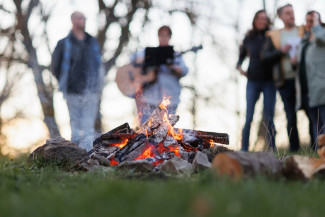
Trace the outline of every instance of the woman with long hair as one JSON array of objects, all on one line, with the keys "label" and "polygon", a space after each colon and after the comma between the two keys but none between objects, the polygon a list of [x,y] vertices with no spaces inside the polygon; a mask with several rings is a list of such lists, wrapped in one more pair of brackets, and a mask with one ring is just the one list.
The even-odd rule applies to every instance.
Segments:
[{"label": "woman with long hair", "polygon": [[[267,140],[270,149],[274,151],[276,150],[275,141],[275,129],[273,121],[276,96],[276,89],[272,77],[272,67],[261,60],[261,53],[266,37],[265,33],[270,29],[270,21],[265,10],[258,10],[253,18],[252,27],[246,35],[240,48],[239,59],[237,64],[237,68],[241,74],[247,77],[246,96],[246,120],[242,134],[242,144],[241,151],[248,151],[249,147],[249,140],[251,124],[253,118],[255,105],[261,93],[263,93],[264,101],[264,118],[268,136]],[[243,62],[246,57],[249,57],[250,61],[247,71],[243,70],[242,65]]]}]

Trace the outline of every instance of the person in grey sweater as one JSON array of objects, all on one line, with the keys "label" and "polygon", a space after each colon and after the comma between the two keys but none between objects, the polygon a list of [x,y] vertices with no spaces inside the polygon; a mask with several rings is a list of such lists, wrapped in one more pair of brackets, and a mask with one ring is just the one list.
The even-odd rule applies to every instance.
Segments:
[{"label": "person in grey sweater", "polygon": [[[180,78],[184,76],[188,73],[188,68],[185,64],[182,57],[178,56],[179,57],[175,57],[171,65],[160,65],[158,70],[156,79],[153,83],[147,84],[143,86],[141,91],[135,97],[138,112],[140,119],[141,124],[145,122],[148,118],[152,112],[162,101],[164,97],[170,97],[171,104],[167,108],[169,113],[174,114],[180,101],[181,86],[180,82]],[[169,42],[172,36],[172,32],[169,26],[161,26],[158,31],[159,46],[169,46]],[[145,56],[144,50],[140,50],[134,54],[131,58],[131,62],[139,64],[139,63],[143,63]]]},{"label": "person in grey sweater", "polygon": [[308,88],[309,104],[311,111],[311,117],[313,125],[313,130],[315,138],[320,134],[325,134],[325,25],[321,21],[319,12],[314,11],[312,12],[313,18],[313,26],[311,30],[312,34],[310,38],[310,44],[306,51],[306,71]]}]

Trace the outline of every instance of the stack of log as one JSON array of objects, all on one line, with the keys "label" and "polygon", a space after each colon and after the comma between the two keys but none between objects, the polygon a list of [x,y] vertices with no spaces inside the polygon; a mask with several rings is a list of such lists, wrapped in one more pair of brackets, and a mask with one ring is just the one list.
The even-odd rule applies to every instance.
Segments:
[{"label": "stack of log", "polygon": [[259,175],[266,175],[270,177],[278,177],[283,176],[289,179],[300,180],[306,180],[325,175],[325,134],[318,136],[318,153],[320,158],[316,158],[305,156],[296,155],[285,157],[279,159],[274,156],[273,153],[267,152],[246,153],[242,152],[230,152],[218,154],[214,159],[212,163],[212,169],[221,176],[227,176],[236,179],[240,179],[244,177],[249,177]]}]

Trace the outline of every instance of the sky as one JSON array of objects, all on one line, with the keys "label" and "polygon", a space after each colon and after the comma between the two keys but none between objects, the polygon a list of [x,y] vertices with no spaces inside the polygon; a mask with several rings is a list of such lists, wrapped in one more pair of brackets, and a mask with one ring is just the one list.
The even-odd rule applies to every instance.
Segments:
[{"label": "sky", "polygon": [[[245,91],[246,79],[238,74],[234,67],[237,60],[238,50],[238,42],[242,40],[246,31],[251,27],[251,23],[254,13],[262,7],[262,0],[202,0],[199,10],[202,18],[198,20],[199,26],[193,28],[185,16],[181,14],[169,16],[157,10],[149,14],[152,22],[144,28],[144,32],[139,32],[138,24],[131,25],[131,32],[135,35],[141,34],[138,45],[132,47],[117,60],[117,67],[128,63],[129,55],[139,47],[154,46],[158,44],[156,33],[159,26],[166,24],[171,26],[173,33],[172,43],[177,50],[185,50],[194,45],[203,44],[204,49],[196,54],[186,54],[184,58],[190,69],[190,75],[181,80],[182,85],[189,85],[194,84],[201,94],[213,96],[215,99],[208,106],[203,100],[199,101],[196,129],[225,133],[229,133],[232,148],[238,149],[240,145],[240,133],[245,119]],[[44,142],[47,136],[41,117],[40,106],[36,94],[36,90],[31,81],[31,74],[24,77],[23,83],[27,85],[20,97],[15,98],[1,111],[10,114],[14,105],[28,105],[27,109],[29,116],[29,120],[20,120],[8,127],[9,141],[10,146],[26,150],[30,145]],[[58,0],[48,27],[50,42],[50,48],[53,52],[58,40],[66,36],[71,27],[70,20],[70,14],[76,10],[82,11],[87,16],[87,31],[94,36],[101,21],[97,16],[98,10],[94,0]],[[109,73],[106,79],[106,85],[103,93],[102,112],[106,130],[111,129],[125,122],[129,122],[133,127],[135,116],[135,104],[133,100],[122,95],[114,82],[116,66]],[[279,0],[278,5],[292,3],[295,9],[296,25],[304,24],[304,15],[308,9],[317,9],[325,18],[325,2],[321,0],[310,1],[306,0],[292,1],[283,1]],[[193,128],[191,115],[188,110],[191,105],[191,93],[184,88],[181,97],[182,101],[176,113],[180,115],[180,120],[176,127],[183,128]],[[69,119],[65,103],[60,93],[55,93],[57,118],[61,133],[65,138],[70,138]],[[286,134],[284,118],[284,113],[281,109],[281,102],[277,102],[279,109],[275,123],[278,130],[277,143],[286,144]],[[41,63],[48,64],[50,60],[50,54],[43,48],[38,51]],[[113,27],[109,33],[108,46],[115,46],[114,42],[118,35]],[[261,117],[261,102],[257,103],[253,124],[253,128]],[[266,0],[268,13],[273,19],[274,0]],[[306,124],[304,114],[299,113],[300,130],[305,132]],[[220,46],[216,48],[212,43],[212,38],[204,33],[202,29],[208,29]],[[39,25],[38,17],[34,17],[29,27],[34,28]],[[232,77],[238,79],[238,85],[226,85]],[[237,32],[231,27],[238,18],[239,32]],[[279,19],[275,19],[275,27],[279,28],[283,26]],[[256,140],[256,130],[252,130],[251,142]],[[172,7],[171,1],[164,1],[163,7]],[[213,15],[214,19],[204,19],[203,16]],[[240,116],[234,115],[238,107]],[[9,154],[11,148],[4,150]],[[1,4],[9,1],[0,0]],[[193,73],[197,73],[196,79]],[[125,9],[121,8],[121,13]],[[305,136],[301,136],[306,140]]]}]

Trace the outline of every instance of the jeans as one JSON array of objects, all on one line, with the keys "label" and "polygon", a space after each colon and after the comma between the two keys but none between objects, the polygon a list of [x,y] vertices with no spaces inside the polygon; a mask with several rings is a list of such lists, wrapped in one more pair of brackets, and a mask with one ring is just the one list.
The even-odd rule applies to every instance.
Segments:
[{"label": "jeans", "polygon": [[[148,104],[147,104],[136,102],[138,113],[140,121],[140,125],[142,125],[150,116],[154,110],[155,109],[156,109],[158,105],[156,106]],[[176,112],[177,106],[167,106],[168,114],[175,114]]]},{"label": "jeans", "polygon": [[[313,126],[314,138],[318,138],[316,137],[321,134],[325,134],[325,105],[321,105],[323,106],[319,106],[312,108],[311,109],[311,117]],[[318,145],[316,141],[316,146],[315,148],[317,151]]]},{"label": "jeans", "polygon": [[246,121],[243,129],[242,136],[242,146],[241,151],[248,151],[249,145],[249,140],[251,124],[253,117],[254,113],[255,105],[261,93],[263,93],[264,99],[264,119],[266,122],[265,124],[267,128],[268,132],[268,136],[267,140],[269,148],[273,150],[276,148],[275,143],[275,135],[276,133],[273,121],[274,114],[274,110],[276,99],[276,89],[274,85],[273,81],[254,81],[248,80],[246,88],[246,106],[247,104],[246,113]]},{"label": "jeans", "polygon": [[311,115],[312,117],[312,110],[309,105],[309,101],[308,94],[302,94],[302,109],[304,110],[307,117],[309,121],[309,132],[310,136],[311,148],[314,150],[316,150],[316,140],[315,133],[313,129],[313,123]]},{"label": "jeans", "polygon": [[293,152],[298,151],[300,147],[300,144],[298,134],[297,125],[296,108],[295,110],[296,99],[295,80],[293,79],[286,79],[285,82],[284,86],[278,89],[282,100],[284,105],[284,109],[286,114],[287,120],[287,132],[289,139],[290,147],[290,151]]},{"label": "jeans", "polygon": [[99,103],[99,94],[95,93],[89,93],[85,94],[67,94],[66,99],[70,117],[71,135],[71,141],[81,147],[88,151],[92,148],[92,144],[95,136],[95,122],[97,114]]}]

